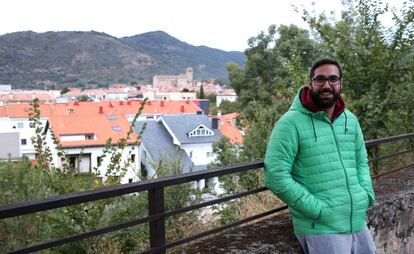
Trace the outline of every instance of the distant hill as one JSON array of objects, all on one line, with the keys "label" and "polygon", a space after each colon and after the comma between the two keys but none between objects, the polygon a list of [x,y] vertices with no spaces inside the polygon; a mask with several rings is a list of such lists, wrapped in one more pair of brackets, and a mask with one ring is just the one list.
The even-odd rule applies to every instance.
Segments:
[{"label": "distant hill", "polygon": [[142,34],[130,37],[121,38],[120,40],[140,52],[144,52],[152,57],[156,70],[160,73],[174,73],[179,74],[186,68],[191,66],[194,70],[195,79],[206,79],[213,78],[226,79],[227,75],[226,64],[231,61],[243,65],[245,58],[244,53],[234,51],[228,52],[203,46],[194,46],[176,39],[166,33],[161,31]]},{"label": "distant hill", "polygon": [[190,67],[194,68],[194,78],[202,80],[211,79],[227,79],[226,64],[231,61],[243,65],[246,56],[241,52],[228,52],[203,46],[193,46],[177,39],[162,31],[150,32],[130,37],[118,38],[103,33],[93,32],[48,32],[44,33],[26,32],[11,33],[0,36],[0,84],[12,84],[14,88],[41,88],[53,86],[61,87],[66,85],[79,86],[105,85],[115,83],[150,82],[155,74],[164,75],[171,74],[176,75],[184,72],[185,68]]}]

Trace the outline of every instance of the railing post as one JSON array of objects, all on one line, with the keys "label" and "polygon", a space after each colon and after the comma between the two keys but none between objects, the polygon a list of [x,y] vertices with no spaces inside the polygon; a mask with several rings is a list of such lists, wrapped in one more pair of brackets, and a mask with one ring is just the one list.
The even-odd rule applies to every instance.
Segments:
[{"label": "railing post", "polygon": [[[165,218],[161,218],[156,220],[149,223],[150,229],[150,246],[151,248],[163,246],[165,243]],[[164,212],[164,188],[157,188],[155,189],[150,189],[148,192],[149,211],[149,215],[153,215],[155,214]],[[164,254],[167,252],[164,250],[155,252],[158,254]]]},{"label": "railing post", "polygon": [[[374,145],[376,146],[372,146],[369,150],[370,155],[371,153],[371,158],[376,158],[380,155],[378,155],[378,148],[377,146],[379,145]],[[378,160],[376,160],[372,162],[373,170],[374,175],[378,175],[379,173],[379,164]]]}]

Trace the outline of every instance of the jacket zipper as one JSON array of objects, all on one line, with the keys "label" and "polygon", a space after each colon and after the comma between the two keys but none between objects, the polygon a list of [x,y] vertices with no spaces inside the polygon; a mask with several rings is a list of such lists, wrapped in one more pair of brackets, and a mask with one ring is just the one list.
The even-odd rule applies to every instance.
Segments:
[{"label": "jacket zipper", "polygon": [[335,132],[334,133],[334,129],[331,123],[330,124],[335,142],[339,156],[340,161],[344,172],[345,176],[346,185],[348,193],[350,200],[350,231],[353,232],[352,220],[353,208],[353,202],[349,186],[348,177],[346,170],[343,163],[342,158],[338,144]]}]

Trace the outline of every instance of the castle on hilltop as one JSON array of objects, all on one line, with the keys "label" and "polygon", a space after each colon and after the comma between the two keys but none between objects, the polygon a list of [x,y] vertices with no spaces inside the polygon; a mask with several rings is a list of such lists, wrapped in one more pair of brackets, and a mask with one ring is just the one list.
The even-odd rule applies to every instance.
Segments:
[{"label": "castle on hilltop", "polygon": [[185,69],[185,73],[177,75],[155,75],[153,78],[153,88],[160,88],[164,86],[172,86],[179,89],[188,88],[193,86],[193,68],[189,67]]}]

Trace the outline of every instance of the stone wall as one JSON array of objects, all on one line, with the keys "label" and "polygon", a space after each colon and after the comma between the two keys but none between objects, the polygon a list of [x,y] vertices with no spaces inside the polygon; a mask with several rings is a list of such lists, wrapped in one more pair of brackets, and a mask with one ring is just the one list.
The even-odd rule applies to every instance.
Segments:
[{"label": "stone wall", "polygon": [[373,235],[376,245],[378,254],[387,253],[414,253],[414,236],[413,232],[414,224],[414,190],[412,192],[401,194],[389,200],[377,203],[369,210],[368,215],[369,227]]},{"label": "stone wall", "polygon": [[370,209],[367,215],[369,226],[376,244],[378,254],[387,253],[405,253],[409,254],[414,253],[414,169],[412,169],[390,175],[380,180],[375,183],[375,188],[377,196],[377,202]]}]

